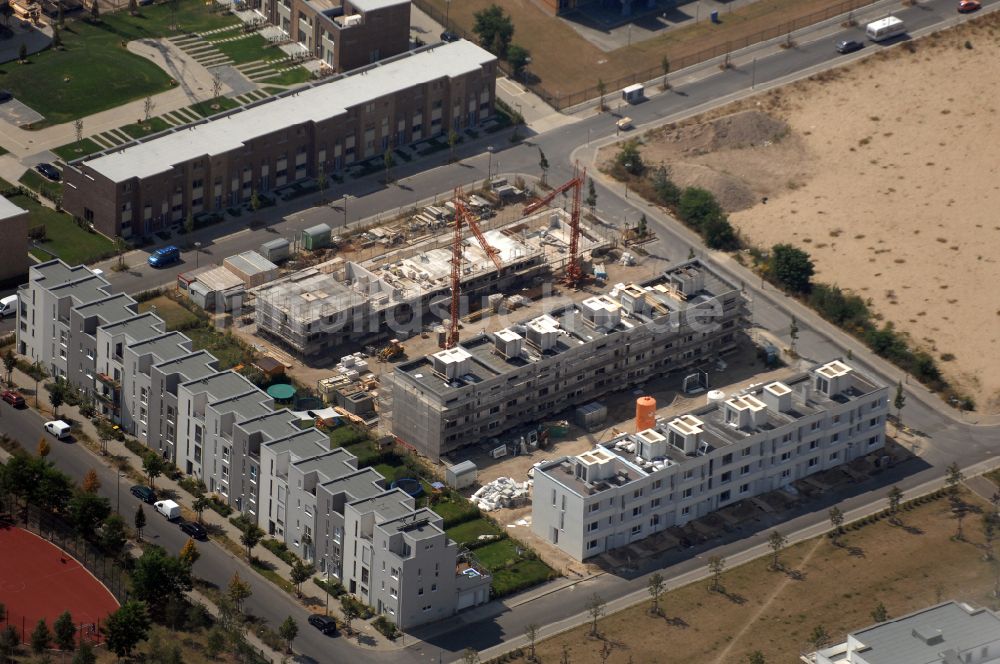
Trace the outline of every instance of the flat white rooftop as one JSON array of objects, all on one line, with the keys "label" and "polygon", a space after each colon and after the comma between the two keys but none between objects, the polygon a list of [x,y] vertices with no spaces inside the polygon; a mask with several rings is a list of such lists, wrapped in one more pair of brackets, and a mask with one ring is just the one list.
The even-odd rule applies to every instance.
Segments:
[{"label": "flat white rooftop", "polygon": [[0,196],[0,220],[8,219],[26,212],[27,211],[22,209],[4,197]]},{"label": "flat white rooftop", "polygon": [[123,182],[135,177],[143,178],[170,171],[173,166],[204,156],[211,157],[240,149],[246,142],[286,128],[310,122],[319,123],[346,114],[348,109],[411,87],[445,77],[454,78],[474,71],[497,58],[470,41],[460,40],[419,51],[325,83],[321,83],[258,105],[242,109],[220,118],[182,128],[170,133],[85,162],[87,166],[114,182]]},{"label": "flat white rooftop", "polygon": [[350,5],[357,10],[363,12],[368,12],[398,5],[409,4],[411,0],[349,0]]}]

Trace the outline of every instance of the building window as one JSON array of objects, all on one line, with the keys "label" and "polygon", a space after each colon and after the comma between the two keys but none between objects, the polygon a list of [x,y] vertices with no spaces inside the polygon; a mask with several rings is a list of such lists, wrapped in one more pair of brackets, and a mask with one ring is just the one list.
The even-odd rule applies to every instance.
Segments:
[{"label": "building window", "polygon": [[692,494],[692,488],[686,488],[682,493],[682,498],[690,498]]},{"label": "building window", "polygon": [[740,495],[748,493],[750,487],[749,483],[745,483],[740,485],[739,490]]},{"label": "building window", "polygon": [[731,491],[727,490],[721,493],[719,497],[720,502],[725,502],[729,500],[730,500],[731,495]]},{"label": "building window", "polygon": [[642,525],[640,524],[635,524],[631,529],[631,534],[635,535],[636,534],[641,533],[642,529]]},{"label": "building window", "polygon": [[750,447],[749,447],[742,449],[741,456],[746,457],[751,455],[752,453],[752,448]]},{"label": "building window", "polygon": [[599,521],[593,521],[595,522],[590,522],[587,526],[587,532],[592,532],[598,529],[599,525]]},{"label": "building window", "polygon": [[598,546],[598,541],[597,539],[593,539],[588,541],[587,545],[587,549],[590,550],[596,549]]},{"label": "building window", "polygon": [[814,467],[819,464],[818,463],[818,457],[815,457],[808,460],[808,467],[810,468]]},{"label": "building window", "polygon": [[652,488],[653,490],[657,490],[661,488],[662,486],[662,480],[657,480],[653,482]]},{"label": "building window", "polygon": [[[592,513],[598,511],[599,507],[599,503],[593,503],[589,505],[587,509],[588,513]],[[554,501],[553,504],[555,504]]]},{"label": "building window", "polygon": [[690,514],[690,507],[683,507],[681,511],[682,516],[686,516]]},{"label": "building window", "polygon": [[833,461],[838,459],[839,453],[837,452],[832,452],[829,456],[829,460]]},{"label": "building window", "polygon": [[747,465],[742,466],[740,470],[740,476],[744,476],[750,473],[751,467],[748,463]]},{"label": "building window", "polygon": [[652,500],[651,500],[650,504],[651,508],[653,508],[657,507],[661,504],[661,500],[660,498],[656,498]]}]

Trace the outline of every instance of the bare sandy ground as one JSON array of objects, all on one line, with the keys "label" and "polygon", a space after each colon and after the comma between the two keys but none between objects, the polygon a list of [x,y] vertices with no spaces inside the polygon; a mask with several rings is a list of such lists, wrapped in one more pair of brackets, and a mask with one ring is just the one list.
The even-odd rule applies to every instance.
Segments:
[{"label": "bare sandy ground", "polygon": [[941,368],[957,388],[974,396],[980,412],[1000,413],[1000,214],[1000,181],[997,154],[1000,143],[1000,66],[1000,16],[985,16],[966,25],[869,57],[855,64],[742,102],[649,136],[642,153],[647,162],[665,162],[677,184],[703,186],[717,192],[732,221],[750,242],[766,248],[777,242],[791,242],[810,252],[816,264],[818,280],[835,284],[869,298],[875,311],[939,359]]}]

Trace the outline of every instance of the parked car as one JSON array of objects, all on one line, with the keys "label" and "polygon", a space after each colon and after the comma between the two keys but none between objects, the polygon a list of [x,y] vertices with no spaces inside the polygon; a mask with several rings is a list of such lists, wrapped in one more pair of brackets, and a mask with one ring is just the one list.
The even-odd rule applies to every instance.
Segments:
[{"label": "parked car", "polygon": [[180,252],[178,247],[171,245],[156,250],[148,257],[147,261],[150,266],[158,268],[169,265],[180,260]]},{"label": "parked car", "polygon": [[841,54],[848,54],[859,50],[863,48],[863,43],[857,40],[841,40],[837,42],[836,47],[837,52]]},{"label": "parked car", "polygon": [[130,492],[145,503],[150,504],[154,504],[157,498],[156,493],[152,488],[144,485],[135,485],[131,487]]},{"label": "parked car", "polygon": [[71,428],[69,424],[61,420],[54,420],[45,423],[44,426],[45,431],[57,438],[61,440],[69,437]]},{"label": "parked car", "polygon": [[15,390],[7,389],[2,392],[2,400],[17,408],[25,407],[25,401],[22,395],[21,395]]},{"label": "parked car", "polygon": [[968,13],[978,11],[981,7],[981,3],[977,0],[960,0],[958,7],[958,13]]},{"label": "parked car", "polygon": [[153,504],[156,511],[162,515],[169,521],[175,521],[181,519],[181,509],[179,504],[172,500],[167,499],[158,501]]},{"label": "parked car", "polygon": [[59,170],[51,164],[47,163],[40,163],[35,167],[38,172],[51,181],[56,182],[61,181],[61,174]]},{"label": "parked car", "polygon": [[0,301],[0,319],[4,318],[9,315],[16,315],[18,301],[18,297],[16,294],[1,298]]},{"label": "parked car", "polygon": [[200,523],[185,521],[180,524],[180,529],[191,538],[202,540],[207,540],[207,531]]},{"label": "parked car", "polygon": [[441,40],[445,42],[454,42],[460,40],[461,38],[458,34],[448,31],[443,31],[440,36]]},{"label": "parked car", "polygon": [[13,95],[10,91],[6,90],[0,90],[0,103],[4,103],[13,99]]},{"label": "parked car", "polygon": [[311,614],[308,619],[309,624],[321,631],[324,635],[333,636],[337,635],[337,625],[336,621],[333,617],[317,614]]}]

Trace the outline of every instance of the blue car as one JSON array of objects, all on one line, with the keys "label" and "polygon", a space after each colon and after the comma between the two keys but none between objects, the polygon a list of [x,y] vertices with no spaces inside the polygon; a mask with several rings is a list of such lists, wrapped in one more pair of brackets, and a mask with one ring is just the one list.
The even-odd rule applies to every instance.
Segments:
[{"label": "blue car", "polygon": [[148,264],[153,267],[158,268],[167,266],[180,260],[180,250],[175,246],[172,245],[155,250],[148,258]]}]

